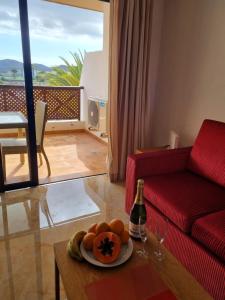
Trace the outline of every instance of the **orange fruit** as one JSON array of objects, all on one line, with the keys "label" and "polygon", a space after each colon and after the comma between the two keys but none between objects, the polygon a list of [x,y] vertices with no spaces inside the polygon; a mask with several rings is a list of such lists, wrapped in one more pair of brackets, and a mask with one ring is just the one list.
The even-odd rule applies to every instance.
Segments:
[{"label": "orange fruit", "polygon": [[93,223],[95,224],[92,224],[88,230],[88,232],[91,232],[96,234],[96,231],[97,223]]},{"label": "orange fruit", "polygon": [[118,235],[120,235],[124,230],[124,223],[119,219],[113,219],[109,224],[111,231],[117,234]]},{"label": "orange fruit", "polygon": [[99,223],[96,227],[96,235],[97,235],[103,232],[107,232],[110,231],[110,227],[109,226],[106,222],[101,222],[103,223]]},{"label": "orange fruit", "polygon": [[127,244],[129,239],[129,232],[126,230],[124,230],[120,235],[121,242],[124,244]]},{"label": "orange fruit", "polygon": [[83,245],[86,250],[92,250],[93,248],[93,243],[96,236],[96,234],[91,232],[89,233],[88,233],[84,236],[83,241]]}]

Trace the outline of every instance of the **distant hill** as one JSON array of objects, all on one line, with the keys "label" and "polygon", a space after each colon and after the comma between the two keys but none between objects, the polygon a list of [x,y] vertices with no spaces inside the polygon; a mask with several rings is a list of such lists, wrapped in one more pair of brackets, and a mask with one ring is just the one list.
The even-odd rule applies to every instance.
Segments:
[{"label": "distant hill", "polygon": [[68,71],[68,69],[66,65],[59,65],[58,67],[65,71]]},{"label": "distant hill", "polygon": [[5,73],[9,72],[14,69],[18,71],[22,72],[23,68],[23,64],[20,62],[15,60],[7,59],[3,59],[5,60],[0,60],[0,73]]},{"label": "distant hill", "polygon": [[[8,59],[2,59],[4,60],[0,60],[0,74],[12,72],[10,71],[14,70],[17,70],[18,73],[23,73],[23,63],[16,60]],[[52,68],[42,64],[38,64],[34,63],[32,67],[36,70],[34,71],[51,72],[52,70]],[[64,65],[62,65],[58,66],[62,69],[66,71],[67,69],[68,68]]]},{"label": "distant hill", "polygon": [[49,72],[51,72],[52,69],[49,67],[42,64],[33,64],[33,68],[38,71]]}]

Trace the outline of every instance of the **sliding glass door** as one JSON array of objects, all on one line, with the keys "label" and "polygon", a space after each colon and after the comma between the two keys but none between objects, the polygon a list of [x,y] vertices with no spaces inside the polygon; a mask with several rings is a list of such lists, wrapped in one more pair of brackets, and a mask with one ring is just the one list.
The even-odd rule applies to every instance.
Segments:
[{"label": "sliding glass door", "polygon": [[37,185],[38,181],[36,143],[34,109],[32,75],[30,52],[27,4],[27,0],[2,0],[0,10],[1,15],[0,24],[0,42],[1,46],[0,53],[0,138],[1,150],[0,173],[0,191],[4,191],[19,188]]}]

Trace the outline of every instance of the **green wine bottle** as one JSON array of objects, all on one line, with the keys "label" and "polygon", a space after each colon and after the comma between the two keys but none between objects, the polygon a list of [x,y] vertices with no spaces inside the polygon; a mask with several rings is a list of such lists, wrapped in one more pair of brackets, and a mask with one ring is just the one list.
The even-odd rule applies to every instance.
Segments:
[{"label": "green wine bottle", "polygon": [[143,201],[143,193],[144,181],[143,179],[139,179],[137,183],[137,191],[134,203],[132,209],[131,208],[129,227],[129,233],[131,237],[136,239],[140,239],[140,226],[145,226],[146,220],[146,209],[145,205]]}]

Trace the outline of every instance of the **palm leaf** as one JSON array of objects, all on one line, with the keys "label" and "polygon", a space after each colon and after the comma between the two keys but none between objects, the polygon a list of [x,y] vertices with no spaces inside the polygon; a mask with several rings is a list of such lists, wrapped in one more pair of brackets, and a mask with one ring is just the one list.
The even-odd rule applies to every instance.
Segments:
[{"label": "palm leaf", "polygon": [[59,67],[52,67],[53,71],[47,74],[46,76],[49,84],[55,86],[78,86],[80,83],[80,79],[82,71],[84,59],[85,52],[84,51],[84,56],[81,51],[80,52],[80,49],[78,53],[74,53],[70,52],[70,53],[73,58],[75,64],[71,64],[64,58],[60,56],[60,59],[63,61],[67,68],[67,71],[65,71]]}]

